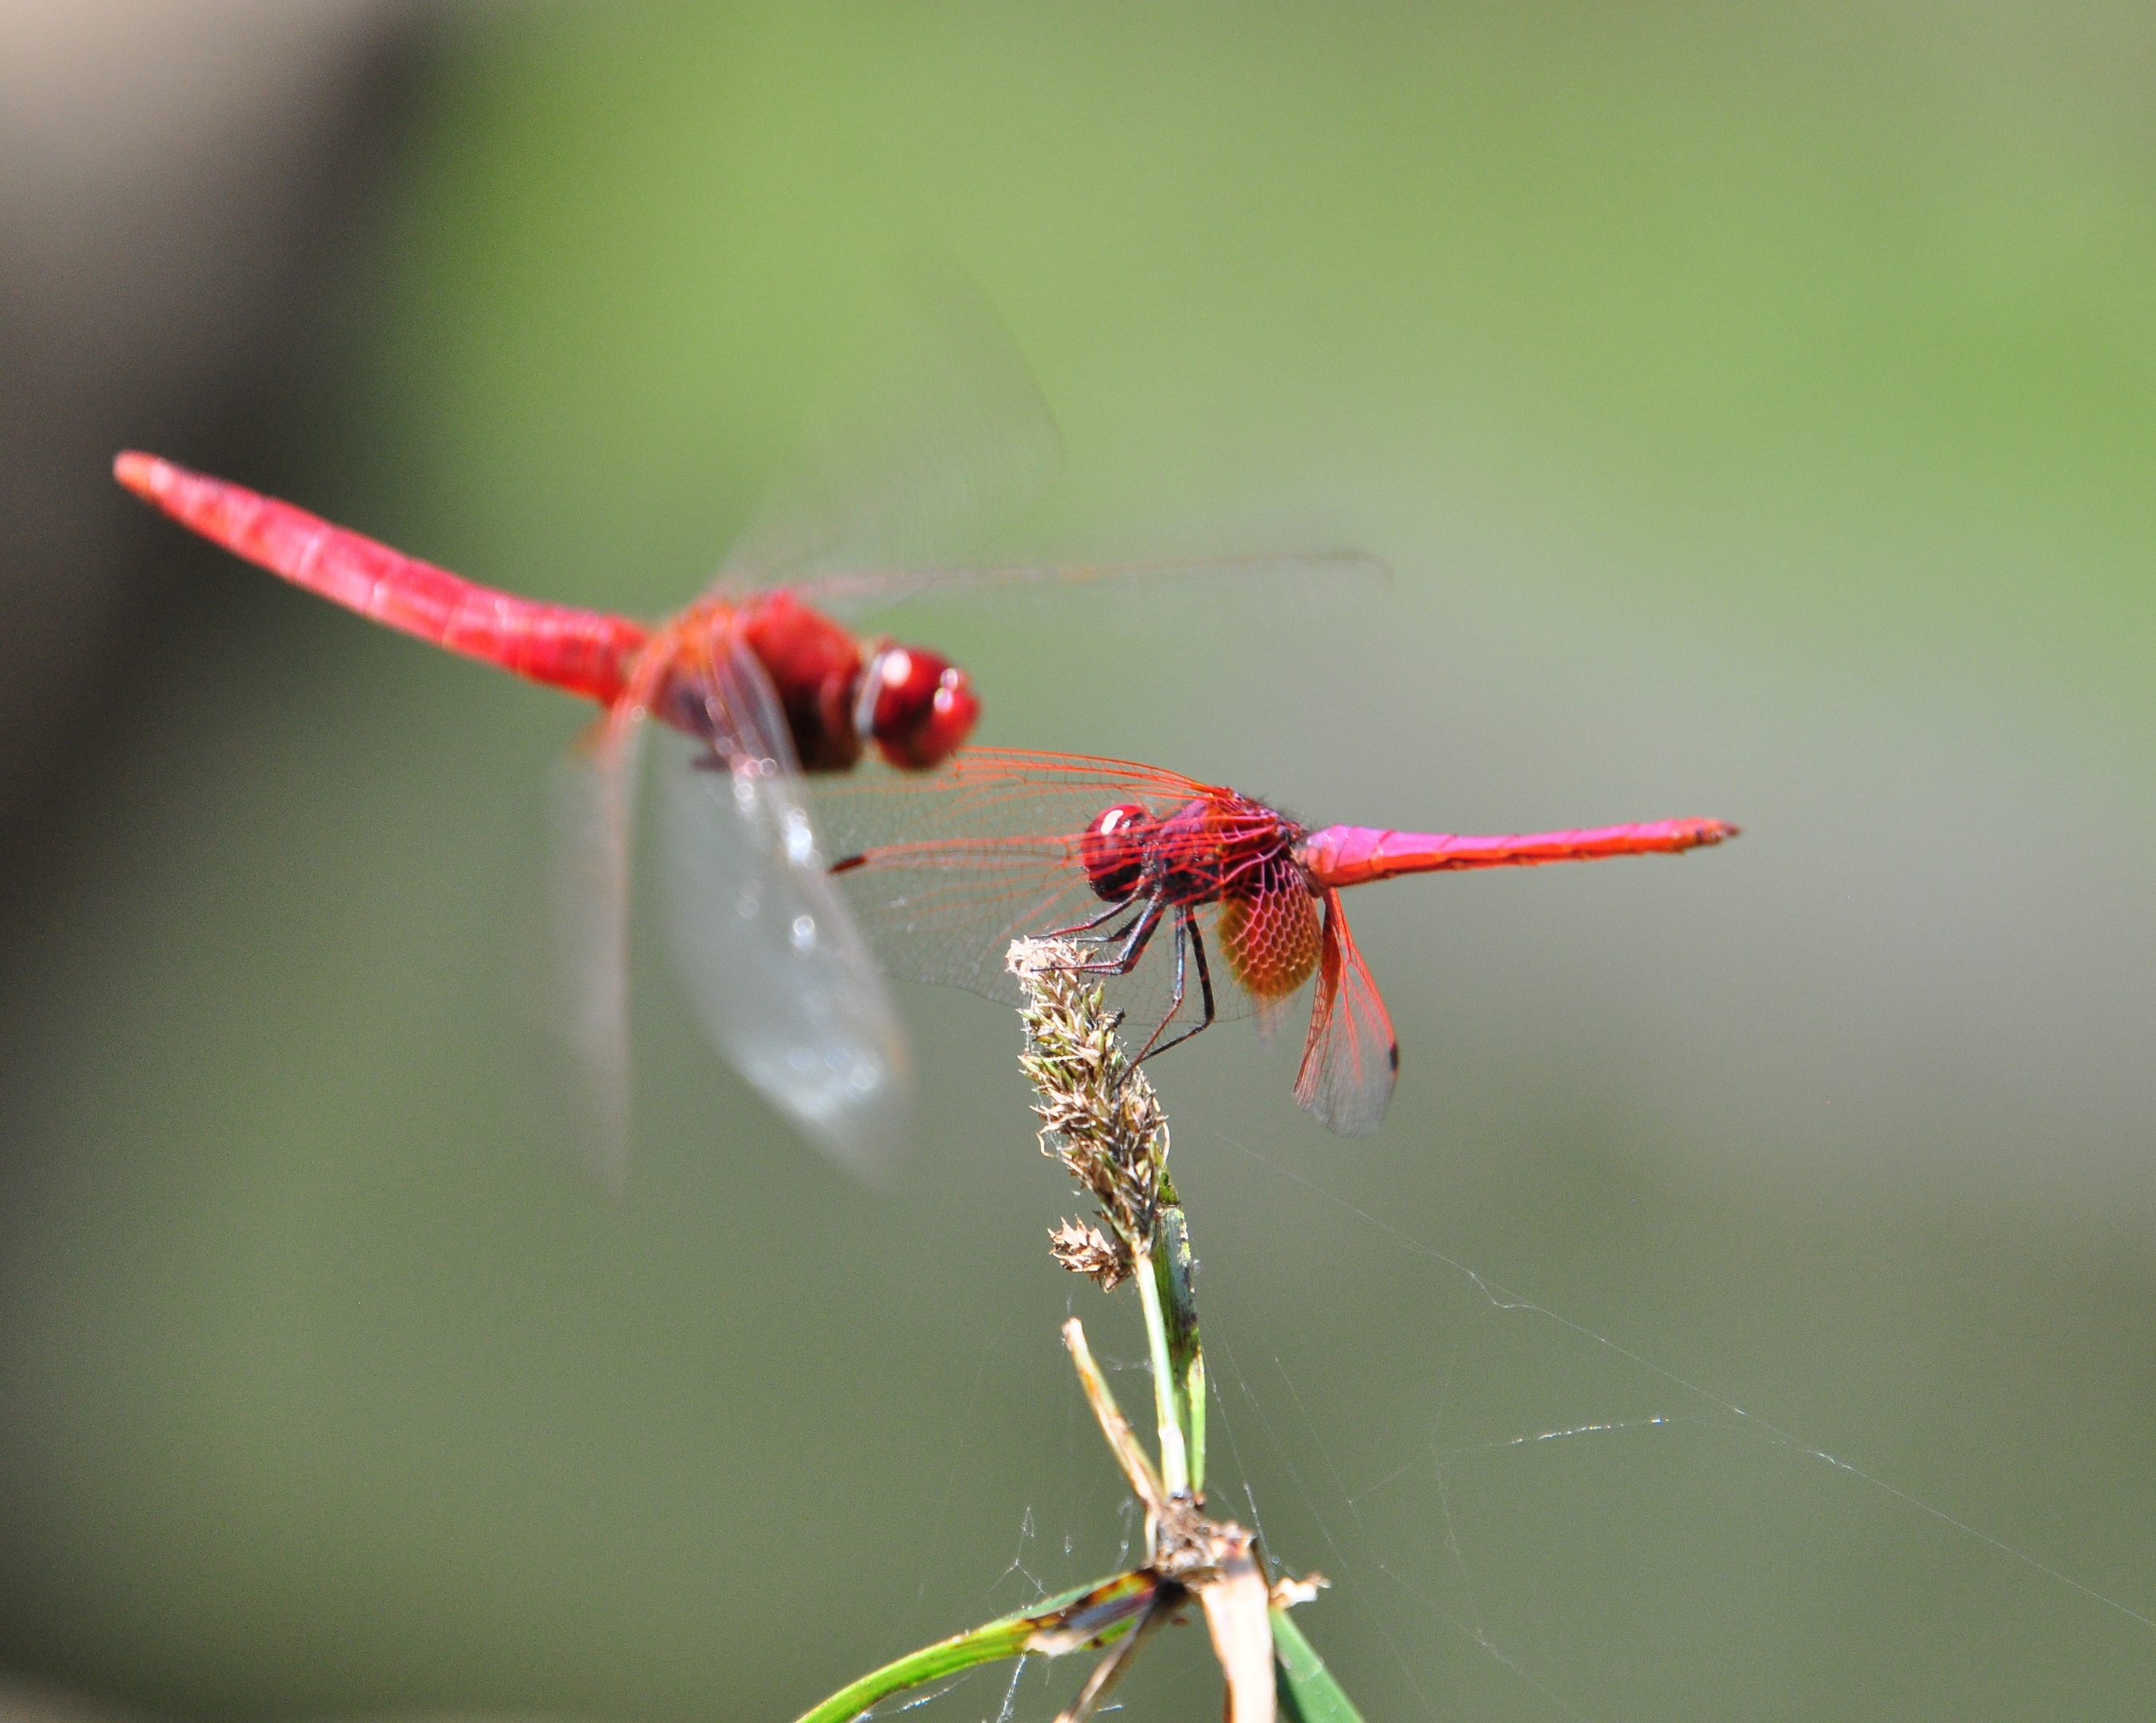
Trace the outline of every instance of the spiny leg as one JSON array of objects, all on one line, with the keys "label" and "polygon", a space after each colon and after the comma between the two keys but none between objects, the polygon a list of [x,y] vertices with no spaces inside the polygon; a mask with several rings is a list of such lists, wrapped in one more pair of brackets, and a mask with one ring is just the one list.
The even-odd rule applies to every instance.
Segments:
[{"label": "spiny leg", "polygon": [[[1202,1033],[1217,1020],[1216,1003],[1201,931],[1192,907],[1180,905],[1177,910],[1175,933],[1176,965],[1170,1007],[1132,1064],[1133,1067]],[[1163,1042],[1158,1039],[1178,1011],[1185,996],[1184,953],[1186,936],[1198,973],[1203,1003],[1202,1021]]]},{"label": "spiny leg", "polygon": [[[1146,899],[1131,927],[1080,940],[1078,943],[1097,944],[1123,941],[1122,949],[1107,961],[1058,966],[1066,972],[1127,975],[1142,956],[1163,910],[1158,899]],[[1105,910],[1068,928],[1041,936],[1053,938],[1082,933],[1120,914],[1137,900],[1132,898],[1111,905]],[[1111,1030],[1120,1029],[1126,1013],[1117,1009],[1111,1018]]]},{"label": "spiny leg", "polygon": [[[1063,939],[1086,934],[1130,908],[1138,900],[1133,895],[1112,903],[1102,910],[1086,919],[1063,927],[1057,928],[1037,936],[1043,939]],[[1128,930],[1116,930],[1110,933],[1093,936],[1091,939],[1080,940],[1081,944],[1110,943],[1124,937]]]},{"label": "spiny leg", "polygon": [[1142,956],[1167,906],[1158,897],[1147,899],[1139,915],[1129,930],[1120,950],[1106,961],[1065,966],[1066,972],[1092,973],[1121,976],[1128,974]]}]

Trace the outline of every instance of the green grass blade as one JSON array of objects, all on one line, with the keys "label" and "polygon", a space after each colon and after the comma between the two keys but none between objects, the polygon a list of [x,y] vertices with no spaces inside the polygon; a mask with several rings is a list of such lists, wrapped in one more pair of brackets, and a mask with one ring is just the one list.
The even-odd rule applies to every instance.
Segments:
[{"label": "green grass blade", "polygon": [[890,1695],[992,1662],[1034,1651],[1053,1657],[1083,1647],[1107,1644],[1122,1635],[1155,1593],[1156,1583],[1149,1574],[1134,1571],[1067,1592],[914,1652],[863,1676],[834,1694],[799,1719],[798,1723],[847,1723]]},{"label": "green grass blade", "polygon": [[1270,1612],[1276,1654],[1276,1685],[1281,1715],[1291,1723],[1363,1723],[1361,1715],[1286,1610],[1276,1608]]}]

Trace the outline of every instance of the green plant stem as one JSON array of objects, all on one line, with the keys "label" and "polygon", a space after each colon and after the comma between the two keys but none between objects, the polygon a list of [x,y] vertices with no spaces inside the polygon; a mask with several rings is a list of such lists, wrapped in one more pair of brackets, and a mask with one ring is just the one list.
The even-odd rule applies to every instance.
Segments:
[{"label": "green plant stem", "polygon": [[1202,1496],[1204,1485],[1206,1386],[1202,1354],[1194,1354],[1180,1387],[1190,1436],[1190,1481],[1193,1492]]},{"label": "green plant stem", "polygon": [[1163,1177],[1165,1203],[1159,1211],[1151,1254],[1154,1271],[1162,1289],[1172,1372],[1178,1395],[1178,1409],[1188,1438],[1190,1485],[1194,1495],[1202,1496],[1205,1482],[1206,1413],[1205,1379],[1193,1282],[1196,1264],[1190,1249],[1187,1218],[1173,1193],[1173,1183]]},{"label": "green plant stem", "polygon": [[1173,1496],[1189,1494],[1193,1487],[1185,1437],[1178,1412],[1177,1383],[1163,1310],[1158,1258],[1150,1251],[1134,1265],[1147,1336],[1155,1393],[1160,1453],[1160,1474],[1164,1489]]}]

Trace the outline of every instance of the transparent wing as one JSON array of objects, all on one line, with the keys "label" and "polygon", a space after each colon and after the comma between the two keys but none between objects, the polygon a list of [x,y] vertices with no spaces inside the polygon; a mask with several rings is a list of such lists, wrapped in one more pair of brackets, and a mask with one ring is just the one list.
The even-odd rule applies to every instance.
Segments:
[{"label": "transparent wing", "polygon": [[743,591],[783,582],[841,621],[862,621],[910,604],[957,597],[1036,610],[1045,621],[1076,602],[1121,628],[1158,626],[1158,607],[1185,594],[1203,603],[1255,602],[1280,619],[1325,615],[1389,583],[1389,570],[1379,558],[1353,551],[1292,549],[1243,555],[1205,554],[1153,561],[1091,557],[1070,562],[907,567],[984,541],[1012,524],[1045,493],[1062,464],[1061,437],[1023,355],[977,288],[948,269],[916,273],[898,295],[903,310],[859,367],[850,392],[816,413],[794,459],[729,553],[716,582],[721,590]]},{"label": "transparent wing", "polygon": [[757,586],[814,569],[856,568],[945,553],[1006,527],[1044,494],[1061,465],[1061,437],[1018,346],[978,290],[953,271],[939,271],[901,284],[902,313],[875,343],[844,400],[827,404],[812,420],[803,448],[727,556],[719,575],[722,587]]},{"label": "transparent wing", "polygon": [[1168,771],[1106,757],[973,746],[932,772],[903,772],[875,765],[814,780],[807,791],[833,855],[844,862],[861,857],[878,868],[916,863],[928,866],[976,857],[990,864],[1036,854],[1078,867],[1071,844],[1100,811],[1120,804],[1142,804],[1158,813],[1170,812],[1211,791],[1209,786]]},{"label": "transparent wing", "polygon": [[834,879],[889,972],[903,979],[956,986],[1011,1003],[1020,996],[1003,961],[1009,940],[1073,926],[1106,907],[1091,892],[1080,856],[1080,836],[1099,812],[1120,803],[1141,803],[1164,813],[1188,800],[1197,785],[1122,762],[990,749],[968,749],[932,773],[900,773],[871,768],[813,787],[817,815],[834,852]]},{"label": "transparent wing", "polygon": [[909,1050],[875,965],[825,872],[826,859],[802,796],[782,711],[762,670],[745,650],[725,659],[708,700],[714,726],[711,746],[669,736],[662,777],[662,875],[675,959],[703,1029],[755,1088],[835,1159],[870,1176],[886,1169],[906,1142],[911,1074]]},{"label": "transparent wing", "polygon": [[957,987],[1011,1004],[1019,1001],[1015,980],[1003,971],[1003,955],[1012,940],[1071,928],[1106,907],[1091,895],[1081,869],[1067,865],[1061,845],[1027,849],[1004,845],[968,855],[960,847],[927,849],[904,857],[882,855],[866,869],[833,878],[886,971],[900,979]]},{"label": "transparent wing", "polygon": [[603,717],[558,763],[552,789],[549,856],[556,1018],[569,1054],[572,1139],[597,1177],[618,1192],[627,1178],[631,1120],[628,987],[629,839],[642,724],[613,722]]},{"label": "transparent wing", "polygon": [[1291,994],[1281,997],[1257,1001],[1255,1012],[1255,1028],[1261,1042],[1270,1047],[1276,1040],[1281,1026],[1297,995]]},{"label": "transparent wing", "polygon": [[[1132,912],[1101,918],[1111,907],[1093,893],[1080,854],[1081,835],[1106,808],[1137,803],[1163,818],[1209,790],[1181,776],[1124,762],[1010,750],[968,749],[933,774],[857,773],[844,780],[819,781],[812,790],[820,824],[838,858],[832,877],[888,972],[904,979],[958,987],[1009,1003],[1020,997],[1003,960],[1010,940],[1093,925],[1106,961]],[[1111,996],[1144,1036],[1170,1018],[1174,979],[1173,916],[1166,916],[1130,973],[1106,981]],[[1214,956],[1210,967],[1219,1016],[1247,1015],[1254,1003],[1220,959],[1214,908],[1199,910],[1199,926]],[[1199,991],[1194,957],[1185,956],[1186,997],[1173,1021],[1195,1021]]]},{"label": "transparent wing", "polygon": [[1353,1136],[1373,1134],[1382,1123],[1396,1080],[1398,1058],[1395,1034],[1376,985],[1354,944],[1337,891],[1326,892],[1320,967],[1309,1033],[1294,1093],[1299,1104],[1337,1135]]},{"label": "transparent wing", "polygon": [[1131,630],[1159,626],[1159,608],[1183,602],[1207,607],[1225,601],[1261,603],[1267,614],[1285,620],[1320,618],[1389,587],[1390,568],[1381,558],[1353,550],[1201,556],[1158,560],[850,570],[800,581],[793,589],[803,601],[843,621],[856,623],[918,604],[927,608],[954,601],[972,606],[988,602],[1020,620],[1055,621],[1073,604]]}]

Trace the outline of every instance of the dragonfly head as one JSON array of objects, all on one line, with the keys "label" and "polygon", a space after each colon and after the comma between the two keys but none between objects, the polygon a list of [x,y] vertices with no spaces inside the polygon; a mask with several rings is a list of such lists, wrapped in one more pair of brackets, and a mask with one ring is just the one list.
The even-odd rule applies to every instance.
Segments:
[{"label": "dragonfly head", "polygon": [[1093,892],[1105,902],[1127,901],[1137,892],[1145,871],[1149,839],[1159,823],[1143,804],[1119,804],[1105,810],[1088,825],[1080,840],[1080,859]]},{"label": "dragonfly head", "polygon": [[967,741],[979,715],[980,701],[966,672],[939,654],[923,648],[885,644],[874,653],[863,675],[855,709],[855,727],[865,741],[872,740],[887,762],[906,769],[926,769],[940,764]]}]

